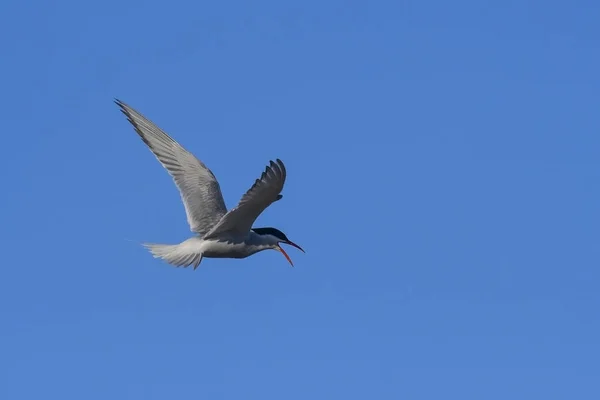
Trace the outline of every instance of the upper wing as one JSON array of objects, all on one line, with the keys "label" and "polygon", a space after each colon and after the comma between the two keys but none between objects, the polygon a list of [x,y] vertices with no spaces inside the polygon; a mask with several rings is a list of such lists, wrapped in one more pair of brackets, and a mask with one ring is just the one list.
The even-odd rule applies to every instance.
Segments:
[{"label": "upper wing", "polygon": [[227,211],[221,192],[219,184],[213,173],[200,161],[158,127],[134,109],[119,100],[114,101],[119,106],[139,135],[172,177],[179,190],[185,209],[188,223],[192,231],[202,235],[210,230],[223,216]]},{"label": "upper wing", "polygon": [[217,235],[224,232],[229,232],[235,234],[245,235],[249,232],[254,222],[263,211],[272,203],[282,198],[280,194],[283,188],[286,177],[286,170],[282,161],[277,158],[276,162],[270,161],[270,165],[266,167],[260,178],[256,180],[252,187],[245,193],[236,207],[232,209],[207,233],[206,238]]}]

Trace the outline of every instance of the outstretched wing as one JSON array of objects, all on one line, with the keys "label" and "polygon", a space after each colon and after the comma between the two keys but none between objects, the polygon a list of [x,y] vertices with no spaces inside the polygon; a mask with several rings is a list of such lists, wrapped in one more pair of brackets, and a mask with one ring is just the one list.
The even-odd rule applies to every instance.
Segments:
[{"label": "outstretched wing", "polygon": [[172,177],[180,193],[185,209],[189,226],[192,231],[202,235],[209,231],[227,212],[218,181],[212,172],[199,160],[148,119],[131,107],[119,100],[114,100],[141,138]]},{"label": "outstretched wing", "polygon": [[280,194],[283,188],[286,177],[286,170],[282,161],[277,158],[276,162],[270,161],[270,165],[266,167],[260,178],[256,180],[252,187],[244,194],[237,206],[229,211],[206,236],[206,238],[217,236],[222,233],[226,232],[239,235],[244,235],[249,232],[253,224],[260,214],[272,203],[282,198]]}]

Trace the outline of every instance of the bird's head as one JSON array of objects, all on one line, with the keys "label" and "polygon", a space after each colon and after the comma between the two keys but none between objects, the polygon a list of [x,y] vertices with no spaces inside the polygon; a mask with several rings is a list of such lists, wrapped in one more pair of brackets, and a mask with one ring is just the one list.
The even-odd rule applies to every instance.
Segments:
[{"label": "bird's head", "polygon": [[292,246],[304,252],[304,250],[298,245],[289,240],[285,234],[279,230],[271,227],[265,228],[253,228],[252,231],[261,236],[266,243],[270,245],[274,249],[280,251],[286,258],[293,267],[293,263],[288,255],[283,249],[280,245],[280,243],[284,243]]}]

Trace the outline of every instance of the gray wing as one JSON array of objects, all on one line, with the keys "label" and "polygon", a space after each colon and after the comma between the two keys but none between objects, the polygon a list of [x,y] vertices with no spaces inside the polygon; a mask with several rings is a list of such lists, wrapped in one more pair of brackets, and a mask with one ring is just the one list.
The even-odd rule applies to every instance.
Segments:
[{"label": "gray wing", "polygon": [[256,180],[252,187],[244,194],[237,206],[229,211],[210,232],[207,233],[206,238],[226,232],[239,235],[244,235],[249,232],[253,224],[260,214],[272,203],[282,198],[280,194],[283,188],[286,177],[286,170],[282,161],[277,158],[276,162],[270,161],[270,165],[266,167],[260,178]]},{"label": "gray wing", "polygon": [[117,99],[115,102],[126,116],[141,138],[172,177],[179,190],[185,209],[189,226],[192,231],[202,235],[209,231],[227,212],[218,181],[212,172],[200,161],[153,123],[128,105]]}]

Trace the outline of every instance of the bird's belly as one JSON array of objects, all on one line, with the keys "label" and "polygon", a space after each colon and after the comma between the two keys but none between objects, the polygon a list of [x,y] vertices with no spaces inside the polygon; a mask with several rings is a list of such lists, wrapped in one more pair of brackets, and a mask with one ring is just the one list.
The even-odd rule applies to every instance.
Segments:
[{"label": "bird's belly", "polygon": [[244,258],[254,253],[249,251],[248,247],[244,242],[214,241],[208,240],[203,243],[202,248],[203,257],[212,258]]}]

